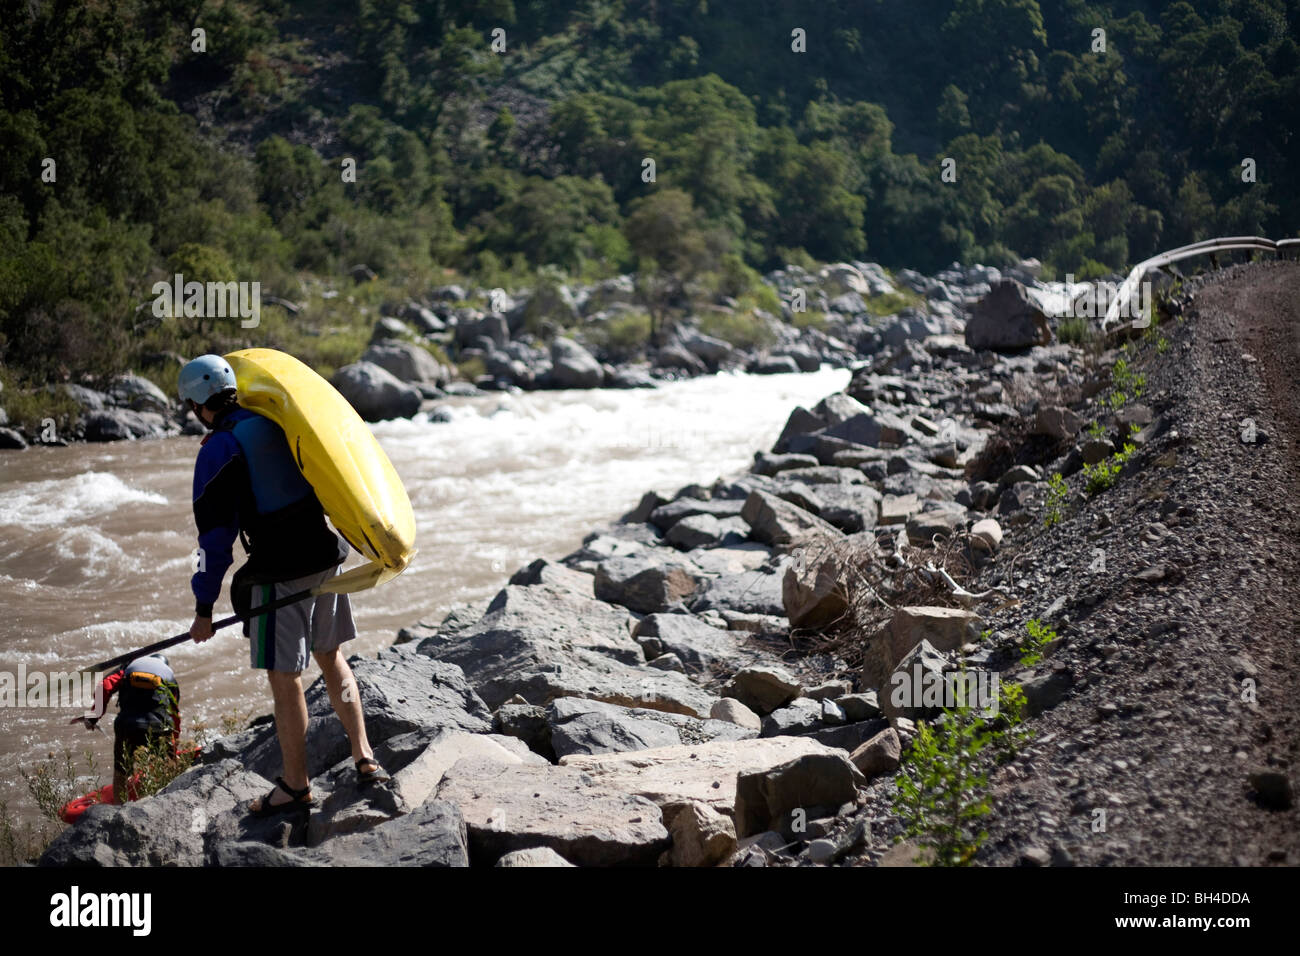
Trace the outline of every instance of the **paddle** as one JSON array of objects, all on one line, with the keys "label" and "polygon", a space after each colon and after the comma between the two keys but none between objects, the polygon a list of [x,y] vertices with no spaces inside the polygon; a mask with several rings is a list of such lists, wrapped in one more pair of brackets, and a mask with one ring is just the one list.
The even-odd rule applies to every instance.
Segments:
[{"label": "paddle", "polygon": [[[213,622],[213,632],[235,623],[256,617],[266,613],[324,593],[353,593],[371,588],[396,576],[403,569],[395,569],[372,563],[338,575],[313,588],[300,591],[252,609],[245,615],[235,615]],[[82,673],[103,671],[190,640],[189,632],[178,635],[146,646],[81,669]]]}]

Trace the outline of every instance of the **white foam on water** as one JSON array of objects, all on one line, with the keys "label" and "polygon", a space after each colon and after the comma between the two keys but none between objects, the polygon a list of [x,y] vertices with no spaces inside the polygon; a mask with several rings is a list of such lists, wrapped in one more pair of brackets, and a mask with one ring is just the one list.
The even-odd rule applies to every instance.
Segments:
[{"label": "white foam on water", "polygon": [[113,513],[126,506],[135,504],[166,505],[168,500],[162,495],[130,487],[115,475],[101,472],[86,472],[73,477],[28,483],[12,490],[0,492],[0,526],[13,525],[27,530],[55,527],[92,520]]}]

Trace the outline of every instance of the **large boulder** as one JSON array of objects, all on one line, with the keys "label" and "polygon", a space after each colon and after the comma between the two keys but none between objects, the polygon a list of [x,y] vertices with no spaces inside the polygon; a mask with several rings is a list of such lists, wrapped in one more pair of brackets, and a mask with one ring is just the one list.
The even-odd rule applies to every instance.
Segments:
[{"label": "large boulder", "polygon": [[737,836],[741,838],[766,831],[786,829],[787,817],[793,810],[803,810],[808,819],[834,813],[842,804],[856,800],[858,786],[865,785],[866,780],[843,753],[832,751],[822,753],[808,753],[774,767],[740,774],[736,783],[735,820]]},{"label": "large boulder", "polygon": [[594,580],[595,594],[598,599],[623,606],[638,613],[654,613],[693,596],[698,586],[697,576],[684,566],[664,564],[654,556],[634,555],[629,557],[612,558],[599,565]]},{"label": "large boulder", "polygon": [[542,705],[562,696],[575,696],[624,705],[706,717],[715,698],[681,674],[645,666],[641,648],[630,636],[631,616],[625,608],[580,596],[570,590],[549,585],[510,586],[499,593],[481,620],[452,634],[441,633],[419,642],[418,653],[462,666],[469,681],[490,707],[497,708],[518,694],[531,704]]},{"label": "large boulder", "polygon": [[152,412],[165,415],[171,410],[171,402],[166,394],[150,380],[134,374],[124,374],[114,379],[108,390],[108,394],[114,403],[121,407],[141,412]]},{"label": "large boulder", "polygon": [[436,385],[447,382],[449,376],[446,371],[428,351],[415,343],[394,339],[389,339],[370,345],[360,359],[381,367],[403,382]]},{"label": "large boulder", "polygon": [[578,866],[653,865],[670,842],[658,807],[646,798],[603,783],[579,769],[506,764],[472,759],[460,760],[447,771],[437,791],[437,799],[457,806],[467,822],[470,859],[476,865],[492,865],[512,851],[545,847]]},{"label": "large boulder", "polygon": [[896,609],[888,627],[874,637],[864,658],[863,681],[868,687],[880,687],[903,658],[922,641],[926,641],[939,652],[955,650],[966,644],[979,641],[981,618],[977,613],[968,609],[922,606],[904,606]]},{"label": "large boulder", "polygon": [[824,628],[841,619],[847,611],[851,594],[852,574],[848,556],[839,549],[832,547],[820,548],[811,546],[802,550],[798,559],[787,567],[783,580],[783,604],[792,627],[812,629]]},{"label": "large boulder", "polygon": [[187,770],[156,796],[123,805],[98,805],[90,808],[76,826],[65,829],[50,845],[40,859],[41,866],[199,866],[211,861],[211,852],[217,843],[247,841],[266,843],[275,840],[285,821],[250,819],[245,810],[247,803],[271,789],[270,781],[246,770],[232,759]]},{"label": "large boulder", "polygon": [[705,582],[690,605],[692,611],[699,613],[711,610],[740,612],[765,615],[785,615],[782,588],[782,577],[780,573],[759,568],[722,574]]},{"label": "large boulder", "polygon": [[666,861],[677,867],[699,867],[716,866],[728,858],[736,848],[736,837],[734,825],[728,817],[706,804],[694,800],[665,809],[665,817],[673,844]]},{"label": "large boulder", "polygon": [[331,866],[359,866],[460,868],[469,867],[468,837],[466,823],[458,807],[445,801],[428,800],[413,811],[360,833],[340,836],[307,853],[308,859],[319,860]]},{"label": "large boulder", "polygon": [[87,441],[102,442],[158,437],[165,435],[171,430],[166,419],[160,413],[116,408],[110,408],[85,414],[82,424],[84,437]]},{"label": "large boulder", "polygon": [[750,527],[752,536],[755,540],[774,546],[789,546],[811,537],[822,536],[832,540],[842,536],[836,528],[800,507],[768,493],[756,490],[746,499],[741,514]]},{"label": "large boulder", "polygon": [[693,615],[672,613],[655,613],[644,617],[636,626],[632,636],[644,645],[650,638],[661,653],[672,653],[685,663],[689,670],[733,670],[741,666],[751,655],[745,651],[735,632],[711,626]]},{"label": "large boulder", "polygon": [[570,339],[556,338],[551,347],[552,370],[550,374],[550,382],[554,387],[586,389],[600,387],[604,380],[604,371],[598,360],[579,344]]},{"label": "large boulder", "polygon": [[1051,343],[1052,335],[1047,318],[1028,294],[1025,286],[1013,279],[999,281],[976,306],[965,328],[965,342],[971,349],[982,350],[1014,351]]},{"label": "large boulder", "polygon": [[627,753],[591,755],[572,755],[560,759],[561,766],[584,774],[594,786],[645,797],[664,808],[693,799],[729,815],[735,803],[737,775],[764,771],[800,757],[836,753],[817,741],[800,737],[774,737],[711,742],[664,747]]},{"label": "large boulder", "polygon": [[741,703],[760,716],[764,716],[782,707],[798,696],[801,691],[800,683],[783,668],[775,665],[760,664],[744,668],[733,676],[726,689],[727,695]]},{"label": "large boulder", "polygon": [[552,752],[558,758],[570,755],[625,752],[713,740],[739,740],[757,736],[757,732],[730,722],[713,719],[702,720],[694,717],[643,708],[629,708],[602,702],[573,697],[556,698],[546,709]]},{"label": "large boulder", "polygon": [[475,758],[506,764],[548,764],[545,759],[531,751],[525,743],[516,737],[495,734],[473,733],[451,728],[439,728],[418,756],[393,774],[391,786],[408,806],[420,807],[440,784],[446,771],[460,759]]},{"label": "large boulder", "polygon": [[365,421],[375,422],[398,418],[409,418],[418,411],[422,400],[422,394],[419,389],[400,380],[384,368],[371,362],[363,361],[339,368],[329,380]]}]

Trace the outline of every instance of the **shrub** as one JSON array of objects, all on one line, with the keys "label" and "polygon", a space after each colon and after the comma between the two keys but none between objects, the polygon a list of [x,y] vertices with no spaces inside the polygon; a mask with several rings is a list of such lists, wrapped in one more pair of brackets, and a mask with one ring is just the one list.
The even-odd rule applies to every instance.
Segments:
[{"label": "shrub", "polygon": [[1024,666],[1028,667],[1038,663],[1042,658],[1044,648],[1058,637],[1056,632],[1036,619],[1030,619],[1026,624],[1027,637],[1020,662]]},{"label": "shrub", "polygon": [[969,866],[988,833],[978,828],[978,820],[993,810],[988,788],[988,772],[994,765],[1012,758],[1029,734],[1021,726],[1024,704],[1024,693],[1017,685],[1007,685],[999,696],[999,713],[996,718],[986,719],[966,702],[947,710],[935,721],[920,721],[918,730],[898,774],[894,808],[902,817],[907,835],[918,838],[919,846],[933,851],[933,866]]},{"label": "shrub", "polygon": [[1059,523],[1063,518],[1063,511],[1069,497],[1069,489],[1060,473],[1051,475],[1048,485],[1044,523],[1046,528],[1050,528]]}]

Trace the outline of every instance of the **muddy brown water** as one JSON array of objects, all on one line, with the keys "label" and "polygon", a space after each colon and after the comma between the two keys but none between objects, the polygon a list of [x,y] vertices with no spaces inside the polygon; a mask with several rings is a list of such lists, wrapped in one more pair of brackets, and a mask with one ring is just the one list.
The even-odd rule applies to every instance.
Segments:
[{"label": "muddy brown water", "polygon": [[[746,468],[755,450],[770,447],[793,406],[812,404],[847,384],[848,371],[827,369],[812,374],[770,376],[722,375],[669,384],[655,391],[542,392],[467,399],[454,406],[452,422],[394,421],[373,426],[408,490],[416,514],[418,555],[403,576],[353,600],[360,635],[348,650],[370,656],[392,642],[399,628],[422,620],[436,623],[453,605],[492,595],[517,568],[537,557],[557,558],[574,549],[593,527],[630,509],[647,488],[667,492],[693,481],[707,482]],[[197,437],[32,450],[0,456],[0,676],[68,671],[185,631],[191,621],[190,556],[195,544],[190,494]],[[216,728],[223,714],[261,714],[270,710],[265,678],[249,669],[246,640],[232,627],[204,645],[181,644],[168,656],[180,679],[186,731],[197,718]],[[67,724],[81,707],[30,706],[15,693],[17,706],[0,706],[0,797],[25,820],[37,818],[19,771],[66,747],[92,750],[106,783],[111,759],[111,720],[95,734]],[[225,593],[215,614],[231,614]],[[317,677],[314,663],[304,680]]]}]

